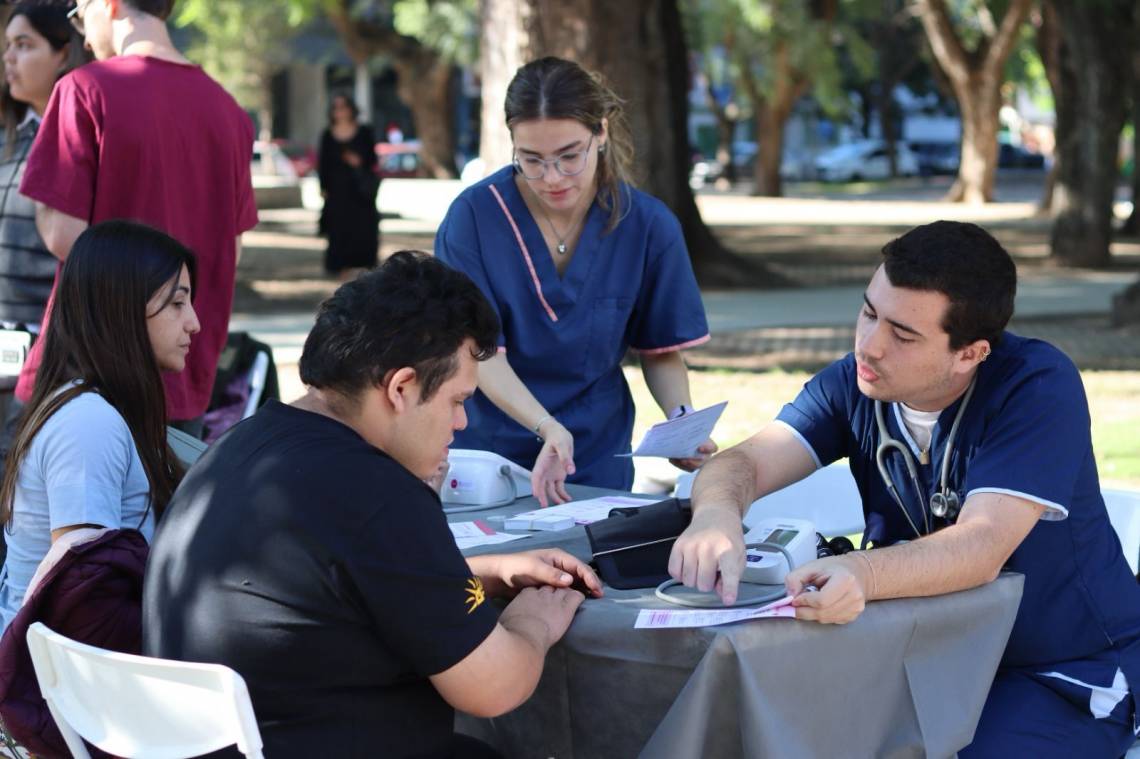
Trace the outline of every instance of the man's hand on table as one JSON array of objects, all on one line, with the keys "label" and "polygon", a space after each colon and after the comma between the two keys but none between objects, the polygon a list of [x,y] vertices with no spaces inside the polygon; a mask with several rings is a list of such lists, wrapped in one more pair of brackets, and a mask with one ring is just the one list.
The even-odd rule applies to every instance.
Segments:
[{"label": "man's hand on table", "polygon": [[583,593],[567,588],[557,588],[547,585],[542,587],[526,587],[513,599],[500,616],[499,623],[506,629],[527,639],[542,656],[563,636],[573,620],[574,615],[584,599]]},{"label": "man's hand on table", "polygon": [[601,597],[603,593],[601,581],[588,565],[565,551],[555,547],[511,554],[494,554],[467,558],[468,564],[472,571],[481,578],[489,594],[493,596],[513,597],[525,588],[549,586],[555,588],[572,588],[595,597]]},{"label": "man's hand on table", "polygon": [[669,574],[686,586],[695,587],[704,592],[715,590],[725,604],[735,603],[745,561],[742,523],[738,514],[732,509],[707,506],[694,514],[691,524],[676,541],[672,550],[668,567]]},{"label": "man's hand on table", "polygon": [[[848,555],[837,557],[829,557],[810,562],[795,569],[786,576],[785,583],[788,595],[795,597],[792,604],[796,609],[796,619],[836,624],[845,624],[857,618],[864,609],[867,597],[865,572],[868,566]],[[817,591],[803,592],[807,585],[817,587]]]}]

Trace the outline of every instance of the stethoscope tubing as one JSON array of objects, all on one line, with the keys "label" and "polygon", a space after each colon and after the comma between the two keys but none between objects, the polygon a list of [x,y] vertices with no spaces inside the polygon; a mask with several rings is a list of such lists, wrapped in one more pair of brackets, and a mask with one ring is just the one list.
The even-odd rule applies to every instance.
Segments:
[{"label": "stethoscope tubing", "polygon": [[[875,418],[880,440],[875,453],[876,466],[885,485],[917,537],[931,533],[931,509],[923,495],[914,458],[905,444],[890,435],[885,421],[882,401],[876,400],[874,404]],[[920,531],[907,509],[886,465],[885,456],[892,450],[898,451],[902,456],[922,513],[925,532]],[[975,374],[967,388],[953,422],[945,446],[940,469],[939,492],[944,500],[948,500],[952,494],[949,484],[950,463],[960,423],[974,391],[977,378]]]}]

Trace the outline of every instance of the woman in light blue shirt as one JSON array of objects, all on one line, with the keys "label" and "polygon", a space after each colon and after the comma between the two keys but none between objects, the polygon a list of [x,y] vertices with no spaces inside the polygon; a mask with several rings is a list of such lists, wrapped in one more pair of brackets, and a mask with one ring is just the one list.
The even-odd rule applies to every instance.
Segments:
[{"label": "woman in light blue shirt", "polygon": [[8,554],[0,576],[0,630],[5,629],[21,605],[28,585],[52,543],[66,533],[83,527],[135,528],[150,540],[155,521],[171,497],[181,472],[166,442],[164,389],[160,371],[182,371],[192,337],[200,328],[191,300],[196,261],[189,249],[157,230],[133,222],[111,221],[88,228],[79,236],[61,271],[56,303],[49,305],[43,358],[34,393],[20,422],[0,489],[0,518],[7,531]]}]

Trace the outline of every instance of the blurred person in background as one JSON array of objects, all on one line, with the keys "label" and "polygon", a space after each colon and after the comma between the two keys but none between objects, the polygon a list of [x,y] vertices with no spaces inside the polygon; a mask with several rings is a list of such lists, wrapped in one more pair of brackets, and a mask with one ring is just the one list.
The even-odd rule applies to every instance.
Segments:
[{"label": "blurred person in background", "polygon": [[328,239],[324,263],[326,271],[345,281],[361,270],[375,267],[378,260],[380,218],[376,203],[379,181],[379,169],[375,146],[375,137],[371,126],[359,122],[359,109],[351,98],[343,94],[333,95],[329,110],[329,125],[322,135],[319,154],[318,169],[324,206],[320,218],[320,233]]}]

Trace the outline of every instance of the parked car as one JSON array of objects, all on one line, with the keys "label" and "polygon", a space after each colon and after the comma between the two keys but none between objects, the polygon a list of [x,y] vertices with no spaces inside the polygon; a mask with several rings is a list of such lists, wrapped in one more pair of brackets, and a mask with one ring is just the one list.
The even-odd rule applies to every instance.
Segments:
[{"label": "parked car", "polygon": [[924,176],[947,174],[951,175],[957,173],[960,160],[960,149],[957,142],[910,142],[909,146],[917,159],[920,174]]},{"label": "parked car", "polygon": [[1042,154],[1029,151],[1022,147],[1007,143],[999,143],[998,168],[1045,169],[1045,160]]},{"label": "parked car", "polygon": [[420,176],[421,154],[422,145],[418,139],[396,143],[380,142],[376,144],[376,151],[379,162],[379,173],[382,178],[405,178]]},{"label": "parked car", "polygon": [[304,177],[317,170],[318,157],[315,149],[311,146],[297,141],[281,138],[276,138],[271,142],[278,147],[292,164],[298,177]]},{"label": "parked car", "polygon": [[[814,163],[816,176],[821,180],[838,182],[885,179],[890,177],[890,162],[886,144],[882,140],[872,139],[839,145],[817,156]],[[904,142],[895,142],[897,173],[902,176],[913,176],[919,173],[918,159]]]}]

